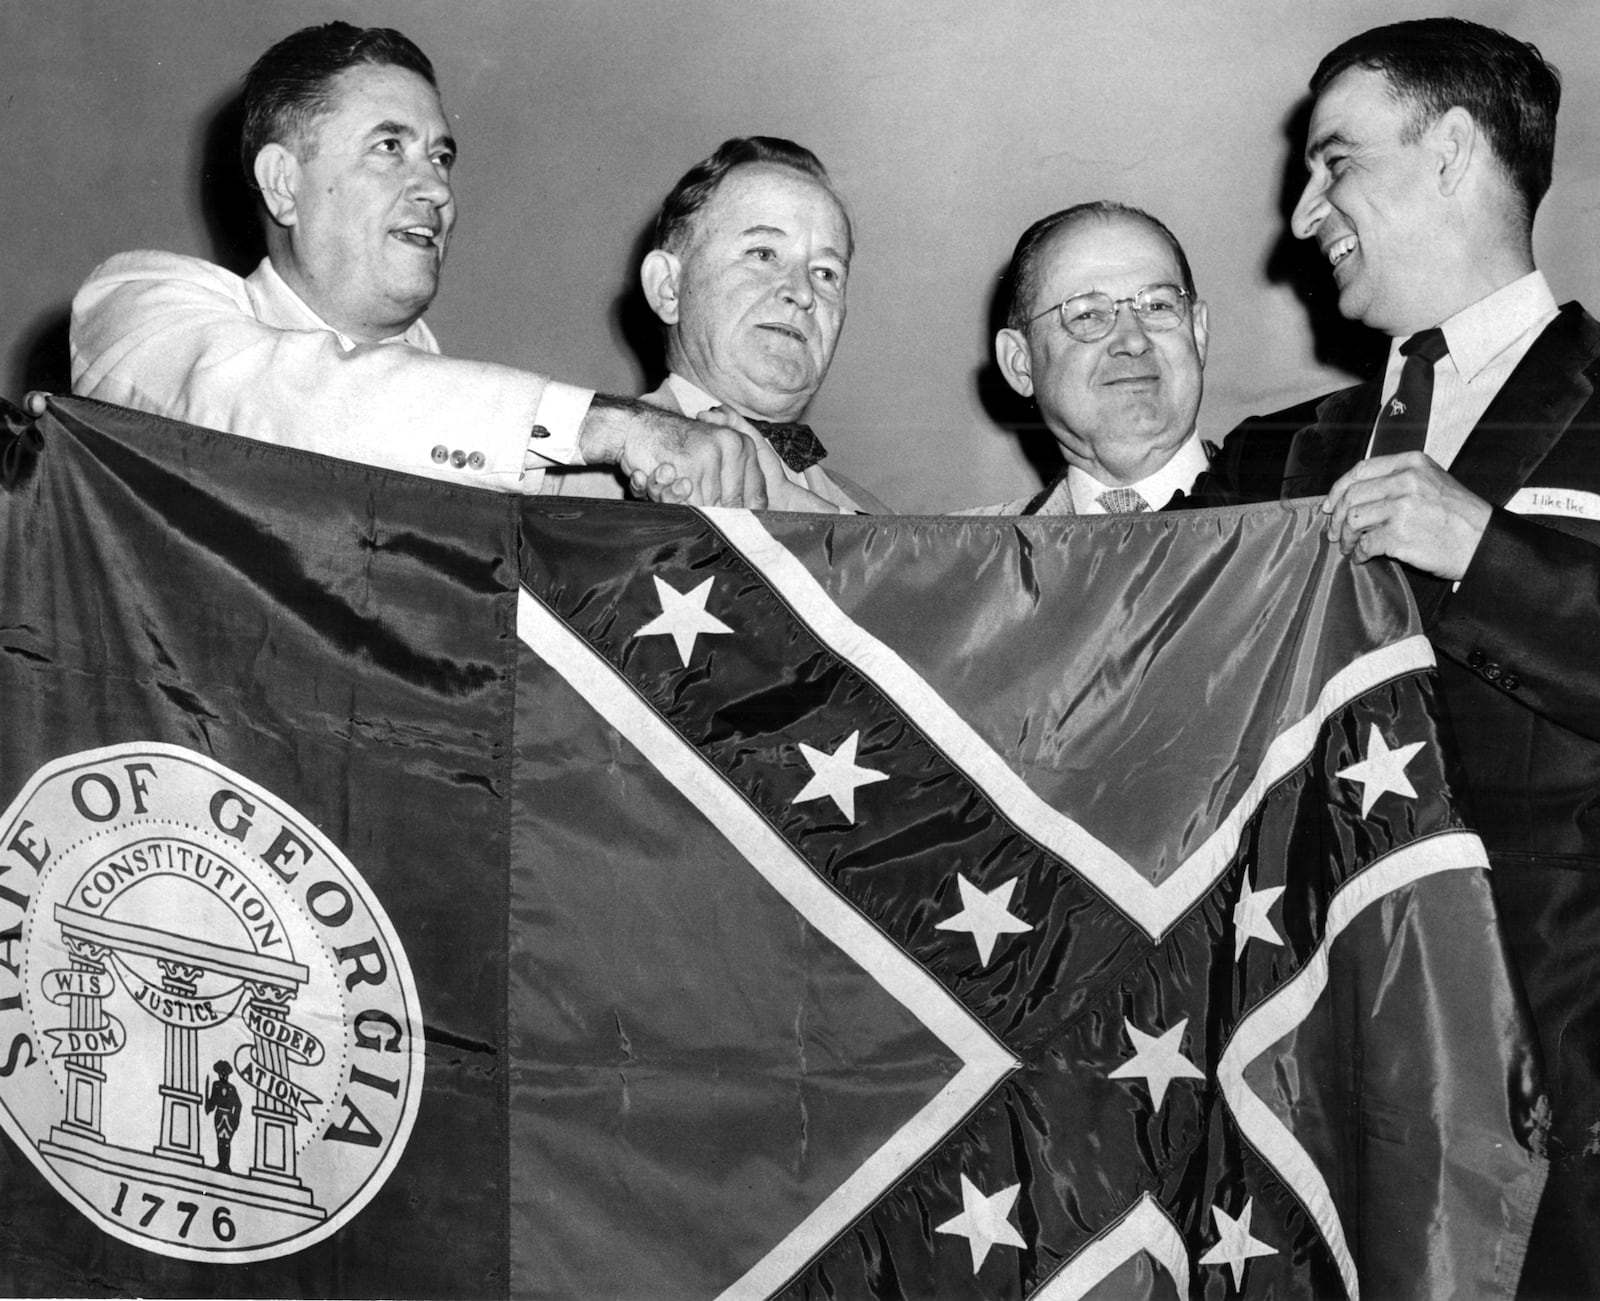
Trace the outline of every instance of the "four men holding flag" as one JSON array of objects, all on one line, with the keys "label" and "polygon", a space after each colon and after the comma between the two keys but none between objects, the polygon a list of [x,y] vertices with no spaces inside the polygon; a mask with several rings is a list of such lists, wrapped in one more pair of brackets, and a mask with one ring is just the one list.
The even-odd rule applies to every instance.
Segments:
[{"label": "four men holding flag", "polygon": [[[1157,510],[1323,495],[1329,536],[1357,563],[1385,556],[1403,565],[1438,660],[1440,689],[1460,750],[1470,819],[1492,854],[1492,886],[1544,1057],[1550,1129],[1526,1135],[1553,1163],[1522,1282],[1525,1296],[1585,1295],[1600,1283],[1600,798],[1600,325],[1576,304],[1560,307],[1532,258],[1531,224],[1551,178],[1559,79],[1533,47],[1472,23],[1436,18],[1378,28],[1340,45],[1317,68],[1306,158],[1310,177],[1291,224],[1326,257],[1343,313],[1392,337],[1388,368],[1372,382],[1244,425],[1208,455],[1197,425],[1209,322],[1178,240],[1151,215],[1113,203],[1078,204],[1032,227],[1012,263],[1012,312],[995,345],[1006,382],[1034,400],[1069,463],[1063,479],[1015,510],[1052,515]],[[668,382],[644,401],[602,397],[511,368],[443,357],[424,320],[454,228],[453,141],[428,59],[399,33],[334,24],[293,34],[258,60],[247,84],[244,164],[261,196],[269,256],[243,280],[200,260],[150,252],[123,254],[96,270],[73,304],[73,376],[78,393],[275,443],[500,491],[621,495],[620,483],[659,501],[872,513],[885,509],[871,494],[822,471],[817,437],[794,423],[825,378],[842,327],[854,231],[826,172],[808,150],[768,136],[733,140],[684,177],[668,199],[640,277],[667,335]]]}]

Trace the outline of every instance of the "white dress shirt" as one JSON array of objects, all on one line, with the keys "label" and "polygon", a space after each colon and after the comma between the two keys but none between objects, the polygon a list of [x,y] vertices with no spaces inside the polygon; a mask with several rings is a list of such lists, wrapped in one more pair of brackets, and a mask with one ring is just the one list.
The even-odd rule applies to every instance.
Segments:
[{"label": "white dress shirt", "polygon": [[[1205,447],[1196,428],[1162,469],[1134,484],[1122,485],[1139,491],[1151,511],[1161,510],[1176,492],[1189,490],[1208,464]],[[1092,476],[1076,467],[1069,467],[1066,475],[1055,480],[1047,498],[1037,511],[1038,515],[1107,514],[1106,509],[1095,499],[1113,485],[1101,484]],[[950,513],[961,516],[1019,516],[1038,493],[1004,502],[960,509]]]},{"label": "white dress shirt", "polygon": [[[1497,393],[1541,333],[1560,311],[1542,272],[1535,270],[1481,299],[1441,323],[1449,354],[1434,365],[1434,384],[1424,452],[1447,470]],[[1405,338],[1395,338],[1391,344],[1380,409],[1384,409],[1396,391],[1405,359],[1398,351]]]},{"label": "white dress shirt", "polygon": [[1190,489],[1199,475],[1207,469],[1208,460],[1197,428],[1165,464],[1152,475],[1128,485],[1111,485],[1100,482],[1087,472],[1076,466],[1068,467],[1067,482],[1075,512],[1081,515],[1108,514],[1097,499],[1100,494],[1115,486],[1122,486],[1138,492],[1151,510],[1160,510],[1178,492]]}]

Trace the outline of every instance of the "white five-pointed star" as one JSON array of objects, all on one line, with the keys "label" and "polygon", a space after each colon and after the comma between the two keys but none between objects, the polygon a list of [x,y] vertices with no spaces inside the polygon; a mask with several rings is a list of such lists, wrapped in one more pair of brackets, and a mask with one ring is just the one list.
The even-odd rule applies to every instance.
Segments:
[{"label": "white five-pointed star", "polygon": [[1419,741],[1390,750],[1377,724],[1371,724],[1366,758],[1338,772],[1336,777],[1363,784],[1361,815],[1366,817],[1379,797],[1387,791],[1411,798],[1416,798],[1416,792],[1404,772],[1407,765],[1426,744]]},{"label": "white five-pointed star", "polygon": [[1109,1073],[1109,1078],[1145,1077],[1157,1111],[1162,1107],[1167,1086],[1174,1079],[1205,1079],[1205,1074],[1181,1053],[1180,1043],[1189,1019],[1185,1018],[1159,1036],[1146,1033],[1128,1022],[1123,1025],[1135,1050],[1135,1056]]},{"label": "white five-pointed star", "polygon": [[791,802],[795,803],[827,797],[831,797],[849,822],[855,822],[855,791],[860,786],[888,780],[888,774],[859,767],[854,763],[861,734],[857,729],[830,755],[801,742],[799,748],[814,774]]},{"label": "white five-pointed star", "polygon": [[1219,1242],[1198,1260],[1201,1265],[1226,1265],[1232,1270],[1235,1291],[1241,1290],[1245,1262],[1251,1258],[1278,1254],[1277,1250],[1251,1236],[1250,1228],[1253,1211],[1253,1199],[1248,1199],[1237,1221],[1219,1206],[1213,1205],[1214,1224],[1220,1236]]},{"label": "white five-pointed star", "polygon": [[1249,874],[1246,872],[1241,893],[1233,913],[1236,938],[1236,962],[1240,959],[1247,944],[1252,938],[1280,947],[1284,942],[1267,915],[1284,891],[1286,887],[1273,887],[1257,891],[1253,890]]},{"label": "white five-pointed star", "polygon": [[935,1228],[937,1232],[963,1236],[969,1240],[974,1275],[978,1272],[991,1247],[997,1244],[1025,1248],[1027,1244],[1007,1218],[1020,1190],[1020,1184],[1014,1184],[989,1197],[985,1197],[963,1172],[961,1176],[963,1212]]},{"label": "white five-pointed star", "polygon": [[1009,913],[1008,905],[1018,879],[1013,878],[984,893],[963,875],[956,877],[964,910],[936,925],[936,929],[970,933],[976,942],[981,966],[987,966],[1000,933],[1024,933],[1032,930],[1034,926]]},{"label": "white five-pointed star", "polygon": [[708,578],[688,593],[681,593],[658,577],[652,576],[662,605],[662,613],[637,630],[634,636],[667,635],[672,636],[684,667],[688,666],[698,635],[727,634],[734,631],[705,609],[715,578]]}]

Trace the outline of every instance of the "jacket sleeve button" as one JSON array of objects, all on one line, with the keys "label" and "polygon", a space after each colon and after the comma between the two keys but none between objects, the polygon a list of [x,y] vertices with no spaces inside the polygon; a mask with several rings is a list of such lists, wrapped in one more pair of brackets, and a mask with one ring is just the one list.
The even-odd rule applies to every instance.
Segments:
[{"label": "jacket sleeve button", "polygon": [[433,446],[431,453],[431,457],[434,462],[442,464],[448,459],[449,453],[445,445],[441,444]]},{"label": "jacket sleeve button", "polygon": [[481,470],[484,468],[486,459],[481,451],[474,451],[467,457],[467,463],[470,468],[474,470]]},{"label": "jacket sleeve button", "polygon": [[463,468],[467,462],[466,454],[462,451],[458,449],[451,453],[450,458],[451,464],[458,469]]}]

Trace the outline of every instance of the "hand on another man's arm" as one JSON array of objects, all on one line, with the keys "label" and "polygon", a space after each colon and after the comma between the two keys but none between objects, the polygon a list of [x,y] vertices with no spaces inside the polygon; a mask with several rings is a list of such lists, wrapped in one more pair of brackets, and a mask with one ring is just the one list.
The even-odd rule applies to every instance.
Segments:
[{"label": "hand on another man's arm", "polygon": [[[697,422],[723,428],[741,434],[748,442],[765,483],[766,498],[765,507],[771,509],[828,514],[851,513],[790,480],[785,473],[781,460],[766,439],[762,438],[748,422],[734,412],[718,407],[703,413]],[[700,504],[691,502],[688,480],[678,477],[673,465],[662,463],[649,473],[636,469],[630,474],[629,485],[634,495],[665,504]]]},{"label": "hand on another man's arm", "polygon": [[747,421],[735,412],[723,407],[712,407],[698,418],[703,421],[723,426],[745,435],[752,444],[765,482],[769,509],[828,514],[850,513],[814,493],[803,485],[793,483],[787,476],[781,459],[768,441]]},{"label": "hand on another man's arm", "polygon": [[653,500],[709,506],[744,506],[759,509],[767,505],[766,485],[753,441],[735,430],[687,418],[636,400],[597,395],[581,427],[579,447],[586,463],[615,463],[637,488],[641,484]]}]

